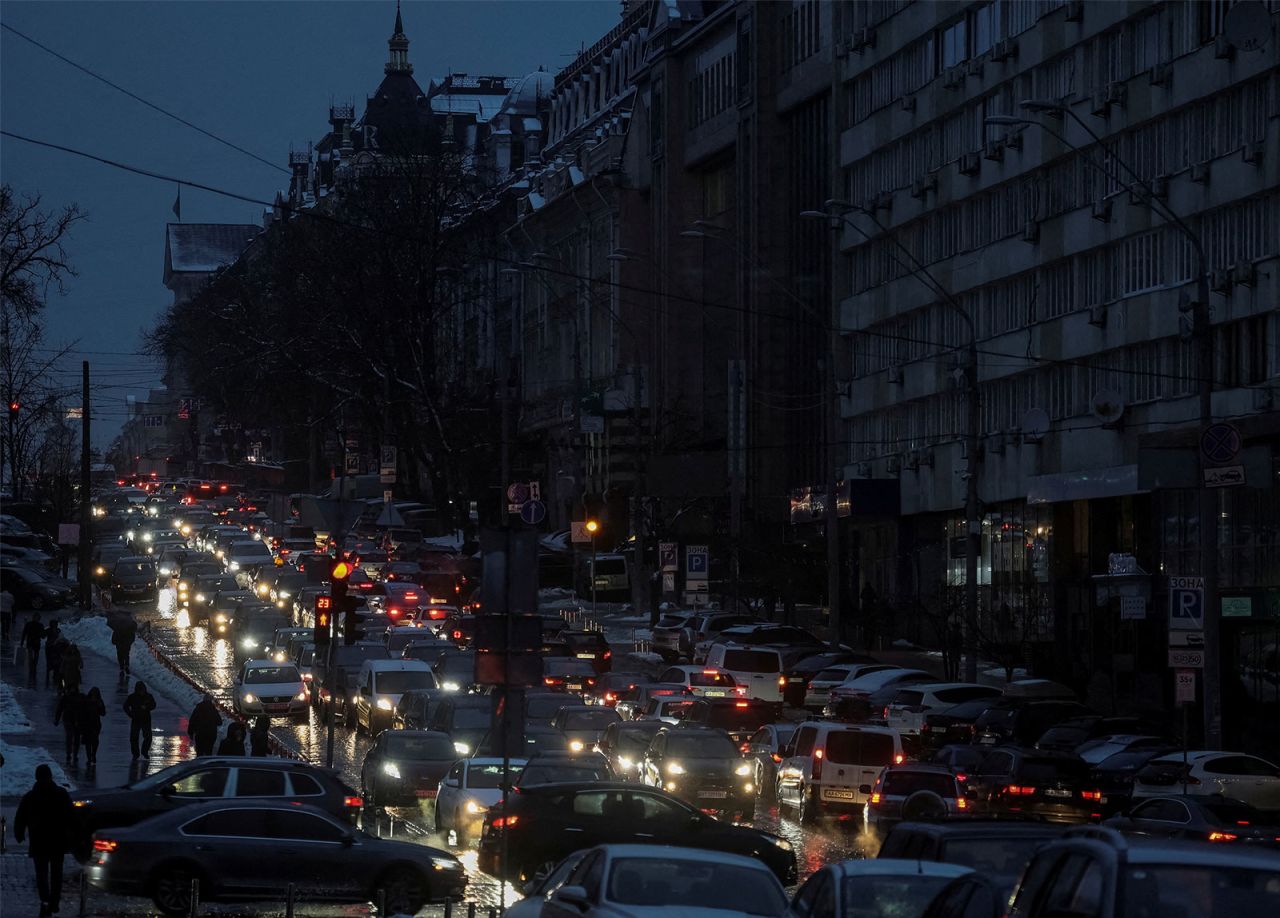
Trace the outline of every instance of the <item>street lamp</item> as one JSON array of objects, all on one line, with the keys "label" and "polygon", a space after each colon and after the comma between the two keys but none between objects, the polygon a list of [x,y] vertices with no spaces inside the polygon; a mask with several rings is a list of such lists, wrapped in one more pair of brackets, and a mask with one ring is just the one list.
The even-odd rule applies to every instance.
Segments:
[{"label": "street lamp", "polygon": [[596,612],[597,598],[596,580],[597,564],[596,535],[600,528],[597,520],[587,519],[584,528],[590,537],[592,554],[591,565],[591,596],[593,621]]},{"label": "street lamp", "polygon": [[[1039,128],[1085,158],[1092,166],[1138,197],[1186,239],[1192,248],[1197,289],[1195,301],[1189,305],[1192,316],[1192,337],[1197,341],[1198,421],[1202,434],[1213,422],[1212,402],[1213,384],[1213,346],[1209,300],[1210,292],[1208,259],[1201,237],[1167,204],[1155,196],[1135,169],[1115,152],[1089,125],[1066,104],[1055,100],[1028,99],[1021,102],[1020,107],[1029,112],[1047,114],[1059,120],[1069,117],[1133,180],[1127,183],[1105,164],[1067,139],[1060,131],[1037,119],[1012,116],[990,116],[983,120],[989,125],[1031,125]],[[1199,519],[1201,554],[1201,573],[1204,579],[1204,697],[1203,722],[1206,748],[1221,747],[1221,657],[1218,588],[1218,495],[1200,480]]]},{"label": "street lamp", "polygon": [[[965,590],[965,681],[977,682],[978,632],[978,562],[981,534],[980,506],[978,488],[983,462],[980,441],[981,413],[978,379],[978,353],[976,328],[971,315],[913,254],[868,210],[845,201],[832,199],[825,202],[826,210],[811,210],[800,213],[805,218],[829,220],[833,230],[847,224],[869,241],[872,237],[840,211],[858,213],[868,218],[892,244],[904,254],[910,265],[898,260],[918,280],[939,297],[963,319],[969,331],[964,370],[967,394],[965,447],[969,465],[962,474],[965,481],[966,565]],[[834,489],[826,512],[830,521],[836,518]]]}]

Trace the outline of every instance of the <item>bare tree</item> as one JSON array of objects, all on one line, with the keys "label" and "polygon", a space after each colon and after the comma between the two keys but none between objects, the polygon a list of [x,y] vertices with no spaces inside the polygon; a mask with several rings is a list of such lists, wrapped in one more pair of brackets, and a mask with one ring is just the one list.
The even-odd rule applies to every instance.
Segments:
[{"label": "bare tree", "polygon": [[43,308],[50,286],[63,293],[64,279],[75,274],[63,245],[73,225],[87,216],[73,203],[57,213],[42,211],[40,195],[19,196],[9,184],[0,186],[0,300],[6,316],[12,315],[29,321]]},{"label": "bare tree", "polygon": [[49,427],[60,420],[63,394],[51,385],[50,374],[57,362],[64,357],[68,348],[50,353],[41,349],[42,333],[39,325],[5,313],[0,319],[0,385],[6,397],[6,420],[3,426],[3,443],[0,454],[14,500],[23,499],[25,486],[32,473],[32,463]]}]

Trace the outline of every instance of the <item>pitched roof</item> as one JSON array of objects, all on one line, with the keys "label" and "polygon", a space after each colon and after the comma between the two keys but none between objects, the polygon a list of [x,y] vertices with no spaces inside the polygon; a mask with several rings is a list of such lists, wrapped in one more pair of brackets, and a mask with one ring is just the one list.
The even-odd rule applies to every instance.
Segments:
[{"label": "pitched roof", "polygon": [[165,282],[175,273],[210,273],[236,260],[252,239],[262,232],[262,226],[255,224],[171,224],[166,225],[165,268]]}]

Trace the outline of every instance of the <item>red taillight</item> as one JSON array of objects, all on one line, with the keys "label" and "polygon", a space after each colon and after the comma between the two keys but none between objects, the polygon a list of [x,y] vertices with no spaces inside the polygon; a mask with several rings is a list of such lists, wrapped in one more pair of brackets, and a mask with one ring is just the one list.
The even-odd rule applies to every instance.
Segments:
[{"label": "red taillight", "polygon": [[363,801],[361,797],[357,796],[348,796],[344,798],[343,803],[344,807],[353,808],[363,808]]},{"label": "red taillight", "polygon": [[417,601],[419,597],[416,592],[406,592],[404,595],[404,599],[407,601]]},{"label": "red taillight", "polygon": [[814,748],[813,755],[812,776],[814,780],[820,779],[822,775],[823,763],[825,753],[822,748]]},{"label": "red taillight", "polygon": [[548,685],[555,685],[560,684],[562,680],[555,677],[544,677],[544,683]]},{"label": "red taillight", "polygon": [[882,716],[883,718],[887,719],[889,715],[889,707],[885,706],[883,709]]},{"label": "red taillight", "polygon": [[717,670],[713,669],[703,669],[703,675],[711,676],[715,676],[719,674]]},{"label": "red taillight", "polygon": [[957,809],[962,810],[967,809],[968,804],[966,798],[962,796],[957,796]]},{"label": "red taillight", "polygon": [[452,632],[453,639],[458,640],[463,637],[463,632],[459,630],[456,630]]},{"label": "red taillight", "polygon": [[445,613],[442,609],[434,608],[428,609],[428,617],[433,620],[438,620],[443,618]]},{"label": "red taillight", "polygon": [[1234,834],[1214,831],[1209,833],[1207,837],[1210,842],[1228,842],[1238,840],[1238,835]]},{"label": "red taillight", "polygon": [[905,761],[905,756],[899,753],[894,755],[894,764],[901,764]]},{"label": "red taillight", "polygon": [[606,650],[603,655],[603,659],[607,659],[611,658],[612,654],[611,650]]},{"label": "red taillight", "polygon": [[781,763],[782,759],[781,755],[777,753],[771,753],[772,760],[776,763]]},{"label": "red taillight", "polygon": [[749,701],[738,701],[734,703],[736,708],[745,708],[749,707]]},{"label": "red taillight", "polygon": [[967,781],[967,774],[963,773],[957,773],[955,777],[957,781],[962,783]]},{"label": "red taillight", "polygon": [[1014,796],[1028,796],[1034,794],[1037,789],[1033,786],[1028,786],[1010,785],[1005,788],[1005,792],[1009,795]]},{"label": "red taillight", "polygon": [[1080,795],[1082,799],[1087,800],[1101,802],[1102,796],[1102,791],[1081,791]]},{"label": "red taillight", "polygon": [[394,608],[390,608],[387,612],[388,616],[393,618],[398,617],[402,614],[400,609]]},{"label": "red taillight", "polygon": [[617,700],[617,696],[611,692],[606,692],[604,696],[605,703],[613,702]]},{"label": "red taillight", "polygon": [[876,805],[880,804],[881,800],[881,793],[875,792],[870,795],[869,804],[872,805]]},{"label": "red taillight", "polygon": [[516,815],[495,818],[491,824],[494,829],[500,829],[513,826],[519,823],[519,817]]},{"label": "red taillight", "polygon": [[112,852],[118,849],[119,844],[117,841],[109,839],[94,839],[93,844],[93,850],[100,852]]}]

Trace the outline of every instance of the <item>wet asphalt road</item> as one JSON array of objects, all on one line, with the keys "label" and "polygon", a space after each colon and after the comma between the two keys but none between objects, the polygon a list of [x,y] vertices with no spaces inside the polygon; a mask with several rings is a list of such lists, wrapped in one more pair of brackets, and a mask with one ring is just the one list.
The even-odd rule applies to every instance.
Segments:
[{"label": "wet asphalt road", "polygon": [[[220,700],[229,703],[236,669],[230,644],[224,639],[211,638],[204,627],[181,628],[172,614],[174,598],[172,590],[164,590],[157,611],[135,612],[136,618],[152,620],[152,640],[159,651]],[[861,819],[802,828],[791,810],[782,812],[776,804],[760,804],[752,824],[756,827],[782,836],[793,844],[801,881],[825,864],[849,858],[873,856],[878,844],[861,832]],[[387,812],[365,815],[365,829],[454,851],[466,865],[470,879],[467,899],[483,905],[499,905],[500,891],[497,881],[478,869],[476,851],[451,848],[447,839],[434,833],[434,802],[424,800],[418,807],[396,808]],[[276,720],[272,733],[283,743],[309,761],[323,765],[326,754],[326,728],[312,710],[307,721]],[[360,789],[361,764],[371,744],[370,738],[340,724],[335,727],[333,764],[352,788]],[[508,883],[507,903],[519,898]]]}]

